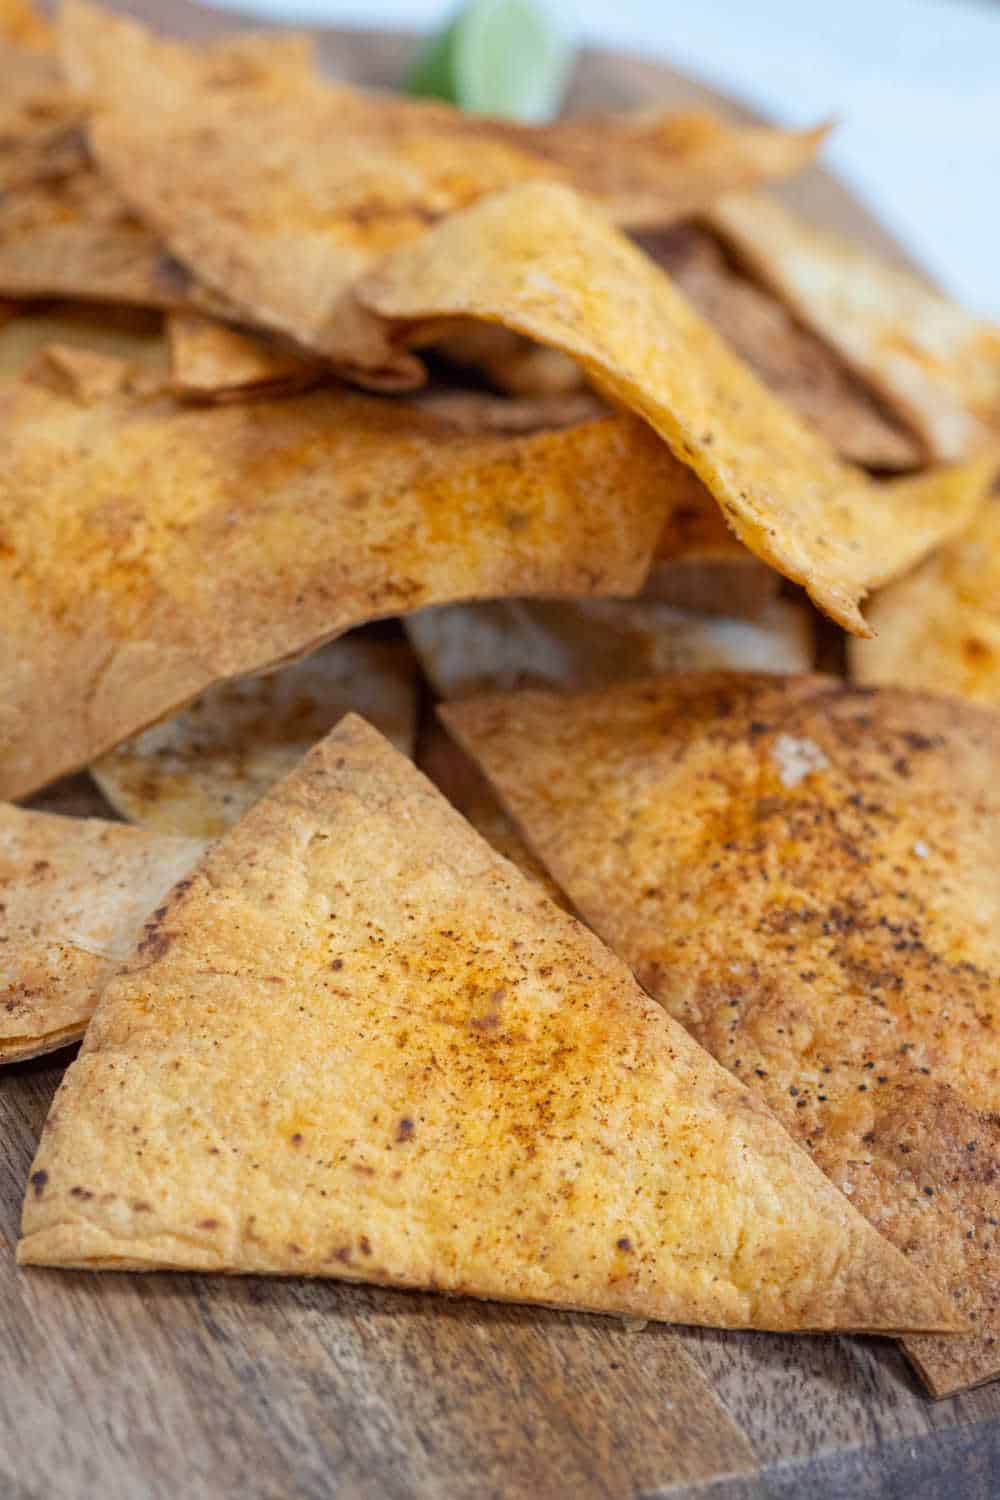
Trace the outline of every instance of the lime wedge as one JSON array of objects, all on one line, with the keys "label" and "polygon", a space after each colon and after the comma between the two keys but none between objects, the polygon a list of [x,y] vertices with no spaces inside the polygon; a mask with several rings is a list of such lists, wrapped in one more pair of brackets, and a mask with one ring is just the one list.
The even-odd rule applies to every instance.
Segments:
[{"label": "lime wedge", "polygon": [[572,59],[572,47],[546,10],[530,0],[471,0],[424,49],[405,85],[408,93],[443,98],[467,111],[534,121],[549,119],[558,111]]}]

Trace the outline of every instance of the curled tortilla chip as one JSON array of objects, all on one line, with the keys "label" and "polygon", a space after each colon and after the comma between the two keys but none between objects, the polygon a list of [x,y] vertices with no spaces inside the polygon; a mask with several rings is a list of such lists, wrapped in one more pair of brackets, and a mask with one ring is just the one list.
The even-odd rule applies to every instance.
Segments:
[{"label": "curled tortilla chip", "polygon": [[762,194],[735,194],[712,206],[706,220],[761,281],[779,295],[802,323],[821,337],[919,438],[929,460],[956,461],[1000,439],[1000,330],[962,309],[910,271],[879,259],[872,251],[802,221],[776,199]]},{"label": "curled tortilla chip", "polygon": [[872,602],[871,619],[877,634],[871,641],[855,643],[850,655],[851,674],[860,682],[890,684],[952,694],[1000,707],[1000,498],[995,498],[981,511],[964,534],[935,553],[916,570],[879,593]]},{"label": "curled tortilla chip", "polygon": [[804,606],[776,599],[756,621],[697,615],[650,601],[603,600],[599,601],[502,601],[444,606],[419,612],[406,619],[407,632],[426,674],[436,691],[447,699],[531,687],[549,687],[563,692],[591,688],[665,671],[691,672],[716,668],[782,673],[808,671],[813,664],[812,622]]},{"label": "curled tortilla chip", "polygon": [[258,335],[254,335],[192,312],[174,312],[166,319],[170,356],[172,389],[180,396],[208,400],[242,399],[250,395],[271,394],[302,389],[318,383],[329,374],[329,365]]},{"label": "curled tortilla chip", "polygon": [[706,229],[689,223],[641,239],[642,248],[667,272],[706,320],[714,326],[734,351],[752,367],[767,386],[828,439],[841,457],[869,468],[883,470],[906,470],[920,467],[925,454],[912,435],[884,412],[871,391],[844,365],[838,355],[815,334],[800,326],[779,298],[744,275],[726,258],[718,241]]},{"label": "curled tortilla chip", "polygon": [[785,679],[708,674],[664,677],[572,697],[532,692],[447,705],[441,715],[491,780],[531,845],[586,920],[631,965],[640,981],[700,1042],[762,1098],[858,1208],[939,1284],[972,1330],[965,1338],[905,1342],[936,1395],[1000,1374],[1000,1295],[995,1267],[1000,1245],[1000,1047],[1000,716],[955,700],[891,690],[858,690],[818,677]]},{"label": "curled tortilla chip", "polygon": [[375,320],[363,319],[344,294],[385,252],[424,233],[429,223],[497,189],[541,175],[570,180],[597,193],[612,213],[669,219],[706,203],[727,185],[796,170],[812,157],[820,135],[729,126],[705,117],[601,118],[542,129],[468,115],[440,103],[365,93],[311,74],[272,67],[266,43],[242,70],[213,71],[211,47],[197,49],[159,39],[135,23],[74,0],[63,9],[60,44],[70,77],[97,105],[90,126],[90,143],[103,172],[184,264],[243,309],[244,320],[274,329],[335,360],[345,371],[418,384],[420,367],[387,347]]},{"label": "curled tortilla chip", "polygon": [[474,762],[440,724],[433,720],[422,727],[417,745],[416,764],[443,795],[490,845],[512,863],[521,873],[541,886],[552,900],[566,911],[570,909],[567,899],[529,848],[493,792],[488,781]]},{"label": "curled tortilla chip", "polygon": [[216,686],[180,712],[121,745],[91,768],[94,778],[113,806],[127,818],[159,832],[198,838],[214,838],[242,816],[274,782],[282,778],[347,711],[360,712],[407,755],[413,752],[418,684],[414,660],[405,643],[348,636],[266,676],[239,679]]},{"label": "curled tortilla chip", "polygon": [[351,715],[216,845],[149,924],[133,960],[106,989],[80,1055],[65,1076],[30,1176],[18,1254],[21,1264],[313,1275],[687,1322],[781,1328],[952,1328],[949,1304],[832,1186],[772,1118],[640,990],[624,965],[479,838],[420,773],[361,720]]},{"label": "curled tortilla chip", "polygon": [[398,337],[418,343],[446,317],[477,317],[509,327],[570,353],[597,384],[644,417],[714,494],[737,536],[763,560],[806,588],[818,606],[854,634],[869,634],[858,605],[868,590],[904,572],[940,543],[961,531],[984,499],[994,471],[988,462],[880,484],[841,462],[820,435],[806,428],[727,347],[659,268],[612,229],[598,209],[564,186],[534,182],[493,196],[443,222],[417,242],[393,253],[359,293],[371,310],[397,322]]},{"label": "curled tortilla chip", "polygon": [[333,390],[249,405],[182,407],[170,402],[118,397],[84,407],[23,381],[0,392],[0,795],[14,798],[87,763],[221,681],[268,668],[374,619],[474,596],[627,594],[639,589],[672,500],[678,467],[653,434],[632,417],[614,416],[559,432],[520,437],[471,435],[401,402]]},{"label": "curled tortilla chip", "polygon": [[0,1033],[0,1065],[53,1051],[82,1037],[104,984],[131,952],[147,918],[173,885],[191,869],[205,848],[200,842],[161,837],[119,824],[0,806]]}]

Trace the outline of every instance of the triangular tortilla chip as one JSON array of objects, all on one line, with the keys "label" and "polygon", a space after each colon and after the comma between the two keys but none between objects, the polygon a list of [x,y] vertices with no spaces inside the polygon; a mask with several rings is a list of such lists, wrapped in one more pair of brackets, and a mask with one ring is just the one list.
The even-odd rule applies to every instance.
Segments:
[{"label": "triangular tortilla chip", "polygon": [[528,877],[540,885],[557,905],[570,910],[568,901],[520,835],[513,821],[503,809],[486,778],[471,759],[436,721],[432,720],[422,727],[417,746],[416,763],[437,788],[487,842]]},{"label": "triangular tortilla chip", "polygon": [[707,220],[757,277],[784,299],[797,318],[821,337],[858,374],[919,437],[930,460],[961,460],[984,443],[1000,440],[1000,329],[970,314],[908,270],[884,261],[867,248],[811,226],[768,195],[738,194],[712,206]]},{"label": "triangular tortilla chip", "polygon": [[0,1065],[52,1051],[81,1038],[105,983],[131,952],[150,913],[202,855],[203,843],[166,838],[122,825],[19,809],[0,804]]},{"label": "triangular tortilla chip", "polygon": [[548,687],[562,691],[583,690],[665,671],[686,672],[720,668],[780,673],[809,671],[814,659],[812,621],[807,607],[776,599],[756,621],[690,613],[645,600],[543,601],[518,600],[444,606],[421,611],[406,620],[406,630],[430,682],[445,699],[530,687]]},{"label": "triangular tortilla chip", "polygon": [[913,436],[883,411],[871,391],[847,369],[835,352],[813,333],[799,325],[781,301],[766,288],[754,283],[727,260],[719,243],[705,228],[689,223],[641,239],[642,247],[671,277],[698,310],[774,392],[829,440],[841,457],[876,470],[906,470],[920,467],[925,455]]},{"label": "triangular tortilla chip", "polygon": [[97,757],[220,681],[277,665],[369,620],[475,596],[628,594],[639,588],[672,499],[678,465],[638,420],[618,415],[556,433],[522,437],[468,435],[404,403],[333,390],[276,401],[197,408],[123,398],[82,406],[26,381],[5,388],[0,409],[0,598],[0,796],[15,798]]},{"label": "triangular tortilla chip", "polygon": [[878,594],[872,603],[871,618],[878,635],[850,652],[852,675],[862,683],[884,683],[954,694],[1000,707],[1000,498],[995,498],[980,512],[966,533],[937,552],[915,571]]},{"label": "triangular tortilla chip", "polygon": [[318,383],[330,374],[330,367],[324,362],[299,353],[270,339],[239,330],[195,313],[173,312],[167,320],[172,389],[180,396],[205,400],[244,399],[252,395],[281,393],[305,388]]},{"label": "triangular tortilla chip", "polygon": [[1000,1299],[996,1271],[1000,1240],[1000,1050],[1000,717],[953,700],[895,691],[856,690],[823,678],[771,679],[709,674],[657,679],[571,698],[529,693],[447,706],[445,721],[487,772],[534,849],[585,918],[633,968],[642,984],[722,1062],[764,1099],[858,1208],[938,1282],[975,1331],[965,1339],[907,1342],[936,1395],[1000,1374]]},{"label": "triangular tortilla chip", "polygon": [[163,833],[200,838],[213,838],[237,820],[349,711],[358,711],[404,753],[413,754],[419,680],[415,660],[404,642],[375,640],[352,634],[266,676],[238,679],[216,686],[179,713],[119,746],[90,769],[109,802],[128,819]]},{"label": "triangular tortilla chip", "polygon": [[985,497],[993,471],[988,463],[880,484],[841,462],[820,435],[804,427],[729,349],[658,267],[611,228],[597,208],[561,185],[532,183],[492,197],[446,220],[415,243],[390,255],[360,293],[370,308],[400,322],[399,335],[417,342],[439,331],[441,318],[476,316],[503,324],[574,355],[597,383],[644,417],[715,495],[731,527],[753,552],[805,588],[822,609],[853,633],[869,634],[857,605],[869,589],[904,572],[936,546],[963,529]]},{"label": "triangular tortilla chip", "polygon": [[[241,307],[247,320],[277,330],[357,371],[382,371],[389,353],[375,325],[349,316],[341,295],[388,250],[423,233],[430,222],[488,192],[537,176],[555,176],[592,189],[629,221],[676,217],[706,203],[729,184],[797,170],[811,158],[821,135],[728,126],[712,119],[647,115],[619,120],[606,117],[541,130],[466,114],[440,103],[366,93],[313,76],[294,76],[269,67],[266,47],[241,75],[211,76],[211,48],[195,49],[157,38],[141,27],[76,0],[64,8],[60,39],[70,78],[97,104],[89,135],[98,163],[122,194],[186,266]],[[420,375],[410,362],[410,383]]]},{"label": "triangular tortilla chip", "polygon": [[81,1055],[62,1084],[29,1179],[20,1263],[311,1274],[687,1322],[784,1328],[951,1326],[950,1309],[934,1288],[863,1220],[764,1111],[640,991],[624,965],[484,843],[405,758],[352,715],[216,846],[149,925],[134,962],[106,989]]}]

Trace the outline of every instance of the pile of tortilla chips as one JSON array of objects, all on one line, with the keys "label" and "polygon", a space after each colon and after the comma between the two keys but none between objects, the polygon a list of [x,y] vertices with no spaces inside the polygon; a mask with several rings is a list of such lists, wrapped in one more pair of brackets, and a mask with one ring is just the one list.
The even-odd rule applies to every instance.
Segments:
[{"label": "pile of tortilla chips", "polygon": [[84,1042],[65,1075],[26,1185],[21,1264],[316,1275],[726,1328],[897,1334],[935,1395],[1000,1375],[1000,500],[1000,334],[906,272],[800,221],[761,187],[808,166],[823,137],[656,110],[526,127],[328,81],[303,37],[229,36],[197,49],[77,0],[50,27],[18,0],[0,0],[0,969],[0,1064]]}]

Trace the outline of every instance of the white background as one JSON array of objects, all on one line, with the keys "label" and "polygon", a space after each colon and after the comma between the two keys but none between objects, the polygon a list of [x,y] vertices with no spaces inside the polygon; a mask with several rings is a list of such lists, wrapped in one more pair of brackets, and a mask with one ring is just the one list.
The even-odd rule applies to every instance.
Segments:
[{"label": "white background", "polygon": [[[836,115],[841,123],[827,147],[827,158],[939,281],[972,307],[1000,319],[1000,5],[981,0],[733,0],[547,0],[577,37],[662,57],[743,98],[785,123],[803,125]],[[425,28],[439,24],[450,7],[431,0],[232,0],[239,8],[278,18],[318,23]]]}]

